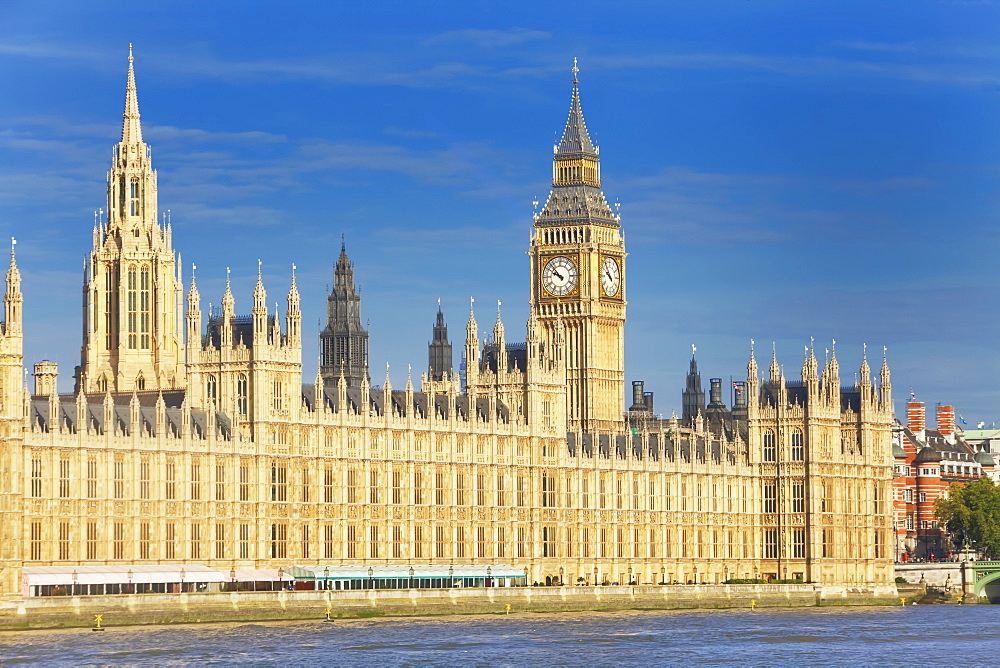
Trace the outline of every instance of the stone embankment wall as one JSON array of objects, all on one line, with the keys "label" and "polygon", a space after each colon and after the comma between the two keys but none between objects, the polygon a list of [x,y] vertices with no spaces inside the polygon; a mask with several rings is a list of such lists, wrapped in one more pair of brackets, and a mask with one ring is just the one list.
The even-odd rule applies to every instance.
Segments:
[{"label": "stone embankment wall", "polygon": [[895,564],[895,576],[904,578],[908,583],[923,584],[928,587],[940,590],[956,590],[965,595],[974,595],[975,580],[974,569],[974,562],[925,562],[917,563]]},{"label": "stone embankment wall", "polygon": [[897,577],[903,577],[908,582],[917,583],[923,580],[927,586],[942,587],[949,583],[956,586],[962,582],[962,576],[963,562],[925,562],[921,563],[900,563],[895,565],[895,573]]},{"label": "stone embankment wall", "polygon": [[535,587],[478,589],[341,591],[297,591],[128,595],[89,597],[36,597],[0,601],[0,629],[48,628],[93,626],[95,614],[101,614],[105,626],[229,621],[234,622],[324,619],[328,608],[333,619],[385,616],[409,616],[538,612],[773,607],[812,607],[820,605],[880,605],[901,604],[894,585],[853,589],[805,585],[705,585],[574,587]]}]

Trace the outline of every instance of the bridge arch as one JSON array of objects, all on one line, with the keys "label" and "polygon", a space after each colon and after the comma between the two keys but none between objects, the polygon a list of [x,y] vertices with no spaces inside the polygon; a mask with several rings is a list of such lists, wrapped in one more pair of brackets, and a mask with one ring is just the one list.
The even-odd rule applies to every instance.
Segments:
[{"label": "bridge arch", "polygon": [[[984,588],[989,584],[1000,581],[1000,563],[992,568],[980,577],[977,577],[974,587],[974,592],[976,596],[982,595]],[[981,571],[977,568],[976,572],[978,576]]]}]

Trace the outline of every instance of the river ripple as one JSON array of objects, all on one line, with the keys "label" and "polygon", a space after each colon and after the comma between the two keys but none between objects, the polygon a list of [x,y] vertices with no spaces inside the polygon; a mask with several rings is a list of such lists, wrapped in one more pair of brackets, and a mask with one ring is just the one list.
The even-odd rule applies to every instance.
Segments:
[{"label": "river ripple", "polygon": [[113,628],[102,633],[80,630],[0,632],[0,664],[92,665],[168,665],[201,664],[400,666],[519,666],[543,664],[560,666],[680,665],[694,663],[878,665],[996,664],[1000,657],[1000,606],[958,606],[930,605],[887,608],[764,609],[760,610],[582,613],[354,620],[350,621],[191,625]]}]

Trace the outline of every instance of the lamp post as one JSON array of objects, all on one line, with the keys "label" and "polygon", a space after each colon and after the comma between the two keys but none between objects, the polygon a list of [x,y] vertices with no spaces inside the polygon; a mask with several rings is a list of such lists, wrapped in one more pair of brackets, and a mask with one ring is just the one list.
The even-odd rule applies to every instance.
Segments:
[{"label": "lamp post", "polygon": [[324,590],[326,590],[330,589],[329,584],[329,568],[328,566],[324,568]]},{"label": "lamp post", "polygon": [[599,573],[598,568],[595,564],[593,571],[594,577],[594,586],[596,586],[600,583],[598,581]]},{"label": "lamp post", "polygon": [[454,587],[454,569],[453,565],[449,567],[449,588]]},{"label": "lamp post", "polygon": [[415,571],[412,565],[409,569],[409,588],[412,589],[413,587],[413,580]]},{"label": "lamp post", "polygon": [[235,566],[233,566],[230,571],[229,576],[230,574],[231,586],[231,591],[236,591],[236,575]]},{"label": "lamp post", "polygon": [[369,567],[368,571],[369,581],[369,587],[370,589],[374,589],[373,575],[374,574],[373,567]]},{"label": "lamp post", "polygon": [[630,565],[627,570],[628,572],[628,584],[631,586],[633,583],[632,572],[632,568]]},{"label": "lamp post", "polygon": [[133,578],[134,574],[132,569],[129,569],[127,573],[128,585],[129,591],[126,593],[134,593],[132,586]]},{"label": "lamp post", "polygon": [[77,591],[78,577],[78,573],[76,569],[72,573],[72,595],[76,595]]},{"label": "lamp post", "polygon": [[661,565],[661,574],[660,583],[662,584],[666,584],[665,567]]},{"label": "lamp post", "polygon": [[180,576],[180,589],[183,594],[184,591],[184,585],[186,574],[186,570],[182,567],[179,574]]},{"label": "lamp post", "polygon": [[279,589],[284,589],[283,585],[283,581],[284,573],[283,568],[279,567],[278,572],[279,585]]},{"label": "lamp post", "polygon": [[487,576],[487,580],[486,581],[485,586],[489,587],[493,586],[492,583],[492,571],[491,566],[488,566],[486,572]]}]

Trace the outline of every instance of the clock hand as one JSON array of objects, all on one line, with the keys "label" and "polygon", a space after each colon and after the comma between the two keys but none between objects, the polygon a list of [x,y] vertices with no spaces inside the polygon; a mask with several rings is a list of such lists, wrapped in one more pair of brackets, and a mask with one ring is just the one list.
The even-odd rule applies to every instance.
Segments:
[{"label": "clock hand", "polygon": [[563,276],[558,270],[554,270],[554,274],[560,281],[563,280],[564,277]]}]

